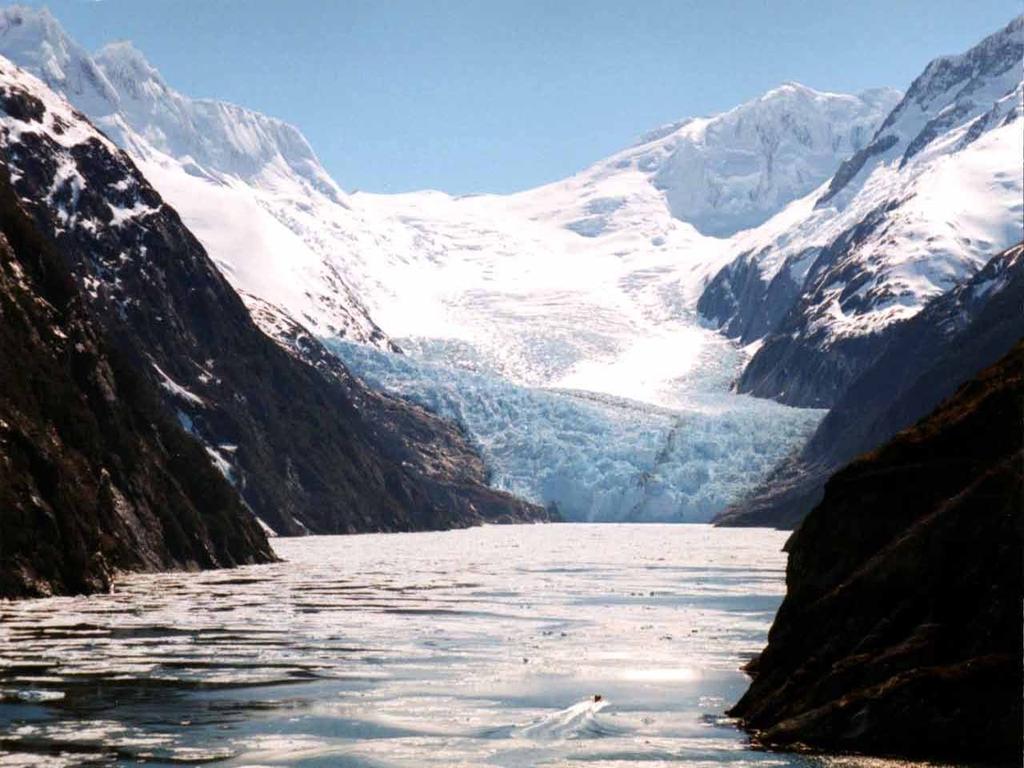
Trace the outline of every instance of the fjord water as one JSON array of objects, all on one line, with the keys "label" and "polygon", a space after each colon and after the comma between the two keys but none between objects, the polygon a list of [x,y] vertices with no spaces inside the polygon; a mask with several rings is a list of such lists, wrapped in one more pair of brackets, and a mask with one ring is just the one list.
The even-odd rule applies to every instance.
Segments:
[{"label": "fjord water", "polygon": [[746,688],[740,665],[761,647],[784,590],[784,533],[766,530],[724,530],[702,525],[607,525],[560,524],[423,533],[274,540],[283,563],[224,571],[125,576],[110,595],[0,603],[0,766],[220,763],[241,766],[488,766],[823,765],[826,759],[756,752],[722,713]]}]

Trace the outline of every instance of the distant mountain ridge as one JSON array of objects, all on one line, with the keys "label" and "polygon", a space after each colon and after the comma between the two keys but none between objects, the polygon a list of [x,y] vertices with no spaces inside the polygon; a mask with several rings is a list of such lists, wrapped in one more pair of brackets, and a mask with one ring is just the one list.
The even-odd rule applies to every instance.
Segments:
[{"label": "distant mountain ridge", "polygon": [[876,89],[856,95],[823,93],[792,81],[770,91],[756,99],[712,118],[689,120],[671,134],[671,152],[654,175],[654,186],[663,191],[674,217],[691,223],[704,234],[726,237],[764,222],[788,203],[815,189],[846,155],[861,151],[875,127],[900,94],[893,89]]}]

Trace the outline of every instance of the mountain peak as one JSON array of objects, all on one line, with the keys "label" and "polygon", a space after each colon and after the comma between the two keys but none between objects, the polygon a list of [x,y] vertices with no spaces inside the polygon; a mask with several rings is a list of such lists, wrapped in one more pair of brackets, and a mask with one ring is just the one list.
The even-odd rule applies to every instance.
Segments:
[{"label": "mountain peak", "polygon": [[775,88],[768,91],[765,96],[777,93],[819,94],[820,92],[795,80],[787,80]]},{"label": "mountain peak", "polygon": [[0,50],[15,63],[40,77],[50,88],[64,93],[85,111],[93,115],[104,115],[116,111],[118,103],[117,92],[92,60],[88,53],[70,38],[59,23],[48,10],[16,5],[0,9]]},{"label": "mountain peak", "polygon": [[[961,54],[940,56],[930,62],[919,77],[915,79],[907,93],[904,103],[894,111],[894,115],[901,114],[912,101],[922,109],[930,109],[937,104],[942,105],[960,99],[981,88],[988,82],[1009,74],[1005,79],[1013,85],[1022,79],[1021,62],[1024,57],[1024,14],[1012,20],[1009,24]],[[887,120],[884,130],[891,121]]]},{"label": "mountain peak", "polygon": [[159,72],[129,40],[111,42],[102,48],[92,57],[94,62],[116,88],[121,95],[125,95],[137,100],[143,97],[143,91],[149,86],[159,93],[165,93],[170,90]]},{"label": "mountain peak", "polygon": [[867,146],[844,162],[817,205],[827,204],[839,195],[850,196],[853,179],[865,179],[874,165],[886,159],[897,158],[903,166],[954,128],[970,126],[970,131],[961,139],[960,148],[1015,112],[1017,99],[1013,96],[1020,88],[1024,74],[1021,63],[1024,58],[1024,14],[961,54],[941,56],[932,60],[912,83],[901,101],[892,109]]},{"label": "mountain peak", "polygon": [[692,224],[702,233],[722,238],[761,224],[790,202],[806,194],[828,179],[842,160],[862,148],[900,97],[900,92],[880,88],[869,97],[820,91],[790,80],[749,101],[719,115],[670,125],[644,138],[664,139],[666,153],[663,158],[645,158],[641,164],[654,172],[653,183],[663,192],[674,217]]},{"label": "mountain peak", "polygon": [[751,103],[772,101],[782,99],[822,99],[826,100],[835,98],[852,99],[857,97],[846,94],[819,90],[793,80],[789,80],[769,90]]},{"label": "mountain peak", "polygon": [[159,72],[129,40],[109,43],[93,56],[72,40],[52,15],[44,9],[14,6],[0,10],[0,53],[45,82],[48,87],[65,95],[76,107],[97,122],[123,148],[142,138],[151,148],[172,157],[198,164],[209,178],[226,175],[249,181],[262,176],[272,184],[293,183],[306,184],[344,206],[344,194],[325,172],[302,133],[288,123],[222,101],[191,99],[170,88]]},{"label": "mountain peak", "polygon": [[129,40],[113,41],[107,44],[94,54],[93,59],[99,66],[105,69],[115,67],[134,74],[140,79],[153,79],[163,82],[162,77],[157,69],[152,65],[141,51]]},{"label": "mountain peak", "polygon": [[28,40],[32,40],[38,43],[47,42],[54,44],[63,45],[68,39],[60,24],[47,8],[37,8],[19,5],[13,5],[0,9],[0,35],[14,34]]}]

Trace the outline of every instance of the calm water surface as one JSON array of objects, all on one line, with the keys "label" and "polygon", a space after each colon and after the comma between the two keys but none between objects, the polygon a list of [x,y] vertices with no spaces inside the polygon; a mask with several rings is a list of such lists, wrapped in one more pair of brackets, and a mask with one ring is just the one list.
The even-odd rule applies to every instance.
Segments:
[{"label": "calm water surface", "polygon": [[643,766],[767,766],[884,765],[880,761],[834,760],[755,752],[722,713],[747,686],[739,665],[760,648],[783,594],[784,534],[765,530],[719,530],[707,526],[551,525],[483,528],[451,532],[275,540],[283,564],[197,574],[141,575],[121,578],[113,595],[0,603],[0,766],[224,764],[231,766]]}]

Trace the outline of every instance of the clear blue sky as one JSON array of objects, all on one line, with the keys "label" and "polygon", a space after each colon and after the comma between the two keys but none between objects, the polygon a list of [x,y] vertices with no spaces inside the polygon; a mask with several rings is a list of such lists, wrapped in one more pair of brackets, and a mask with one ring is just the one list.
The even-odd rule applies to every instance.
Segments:
[{"label": "clear blue sky", "polygon": [[219,97],[277,116],[300,126],[335,179],[345,188],[392,192],[434,187],[455,193],[518,190],[563,177],[632,142],[643,131],[683,117],[721,111],[791,79],[819,89],[853,92],[882,84],[904,88],[932,57],[965,49],[1024,10],[1023,0],[734,0],[117,0],[50,0],[45,3],[79,42],[92,50],[113,39],[131,39],[163,73],[170,84],[189,95]]}]

